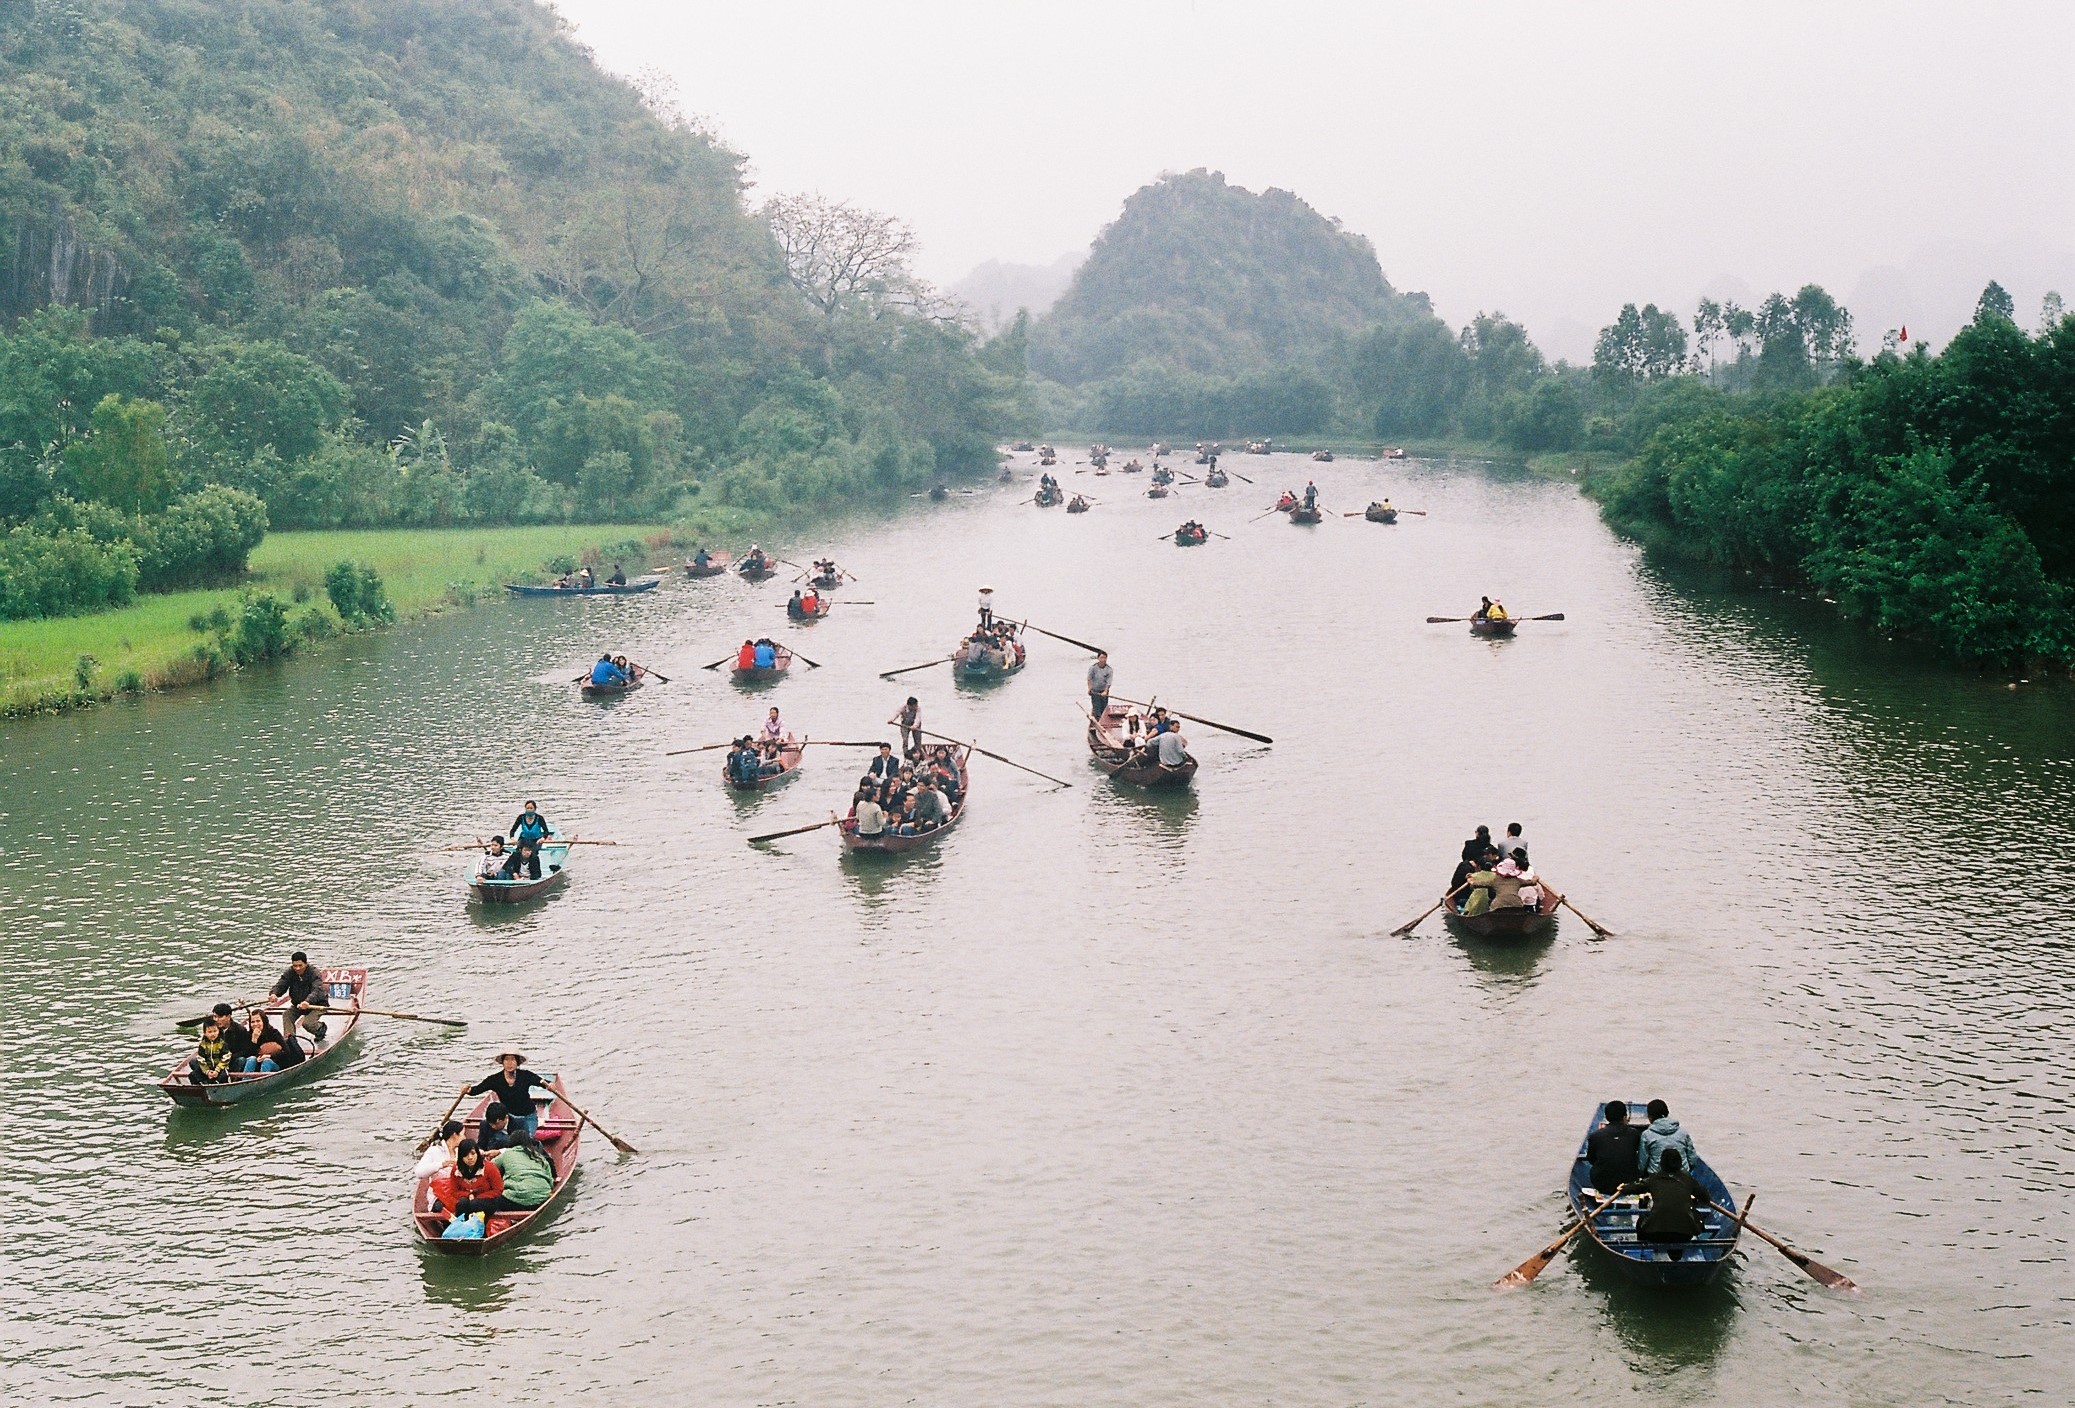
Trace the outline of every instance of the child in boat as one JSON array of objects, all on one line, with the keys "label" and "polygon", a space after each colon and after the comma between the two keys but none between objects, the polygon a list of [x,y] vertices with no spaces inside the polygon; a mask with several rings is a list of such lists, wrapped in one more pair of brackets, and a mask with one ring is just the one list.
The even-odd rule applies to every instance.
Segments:
[{"label": "child in boat", "polygon": [[223,1034],[222,1020],[212,1012],[203,1022],[197,1046],[189,1064],[189,1079],[192,1084],[227,1083],[231,1073],[231,1054]]},{"label": "child in boat", "polygon": [[503,878],[511,855],[506,849],[504,837],[500,835],[492,838],[486,850],[478,861],[476,878],[480,880],[494,880]]}]

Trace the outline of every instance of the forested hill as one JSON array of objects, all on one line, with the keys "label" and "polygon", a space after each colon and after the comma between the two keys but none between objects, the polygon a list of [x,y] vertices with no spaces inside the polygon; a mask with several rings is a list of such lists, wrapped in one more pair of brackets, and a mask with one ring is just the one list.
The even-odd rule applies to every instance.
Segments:
[{"label": "forested hill", "polygon": [[1424,317],[1429,311],[1424,295],[1397,293],[1387,280],[1367,239],[1340,228],[1292,193],[1274,188],[1258,194],[1227,183],[1221,173],[1201,170],[1163,177],[1129,197],[1118,220],[1103,231],[1063,297],[1031,331],[1031,365],[1041,375],[1070,386],[1100,380],[1142,365],[1198,375],[1237,376],[1288,366],[1318,367],[1374,325]]},{"label": "forested hill", "polygon": [[[740,157],[677,115],[673,102],[601,72],[549,7],[529,0],[12,0],[0,12],[0,530],[115,534],[104,508],[141,522],[207,485],[259,496],[274,527],[599,518],[668,514],[699,498],[765,506],[819,500],[985,469],[1019,386],[1020,366],[994,372],[970,335],[936,313],[905,267],[906,233],[893,221],[811,199],[745,205]],[[847,240],[874,251],[847,275],[813,253]]]}]

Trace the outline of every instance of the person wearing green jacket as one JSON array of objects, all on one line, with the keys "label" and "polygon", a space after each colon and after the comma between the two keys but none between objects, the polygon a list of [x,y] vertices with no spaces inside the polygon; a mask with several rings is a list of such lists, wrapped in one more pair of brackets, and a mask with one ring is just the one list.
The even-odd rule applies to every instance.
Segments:
[{"label": "person wearing green jacket", "polygon": [[189,1063],[188,1078],[192,1084],[227,1083],[230,1076],[232,1053],[224,1035],[223,1021],[213,1013],[204,1020],[196,1049]]},{"label": "person wearing green jacket", "polygon": [[545,1203],[552,1194],[554,1185],[554,1166],[546,1151],[537,1141],[523,1140],[491,1153],[490,1157],[499,1167],[504,1180],[502,1195],[506,1202],[520,1209],[535,1209]]}]

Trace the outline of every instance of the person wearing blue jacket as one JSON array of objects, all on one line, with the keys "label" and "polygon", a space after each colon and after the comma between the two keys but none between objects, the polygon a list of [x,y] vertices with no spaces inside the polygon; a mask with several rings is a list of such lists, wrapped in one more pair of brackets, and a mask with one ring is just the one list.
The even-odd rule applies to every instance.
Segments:
[{"label": "person wearing blue jacket", "polygon": [[769,639],[760,639],[755,642],[753,659],[756,667],[760,669],[767,669],[776,665],[776,647]]},{"label": "person wearing blue jacket", "polygon": [[614,661],[610,654],[602,655],[591,671],[590,680],[594,686],[614,686],[623,685],[628,682],[627,676]]},{"label": "person wearing blue jacket", "polygon": [[508,835],[516,841],[524,842],[529,841],[537,843],[546,839],[550,833],[549,825],[539,811],[535,801],[527,800],[522,811],[509,828]]},{"label": "person wearing blue jacket", "polygon": [[1676,1149],[1681,1154],[1680,1167],[1689,1171],[1696,1167],[1697,1155],[1692,1139],[1682,1128],[1679,1121],[1671,1117],[1667,1103],[1659,1098],[1647,1103],[1646,1111],[1649,1123],[1640,1136],[1638,1170],[1645,1175],[1659,1172],[1664,1149]]}]

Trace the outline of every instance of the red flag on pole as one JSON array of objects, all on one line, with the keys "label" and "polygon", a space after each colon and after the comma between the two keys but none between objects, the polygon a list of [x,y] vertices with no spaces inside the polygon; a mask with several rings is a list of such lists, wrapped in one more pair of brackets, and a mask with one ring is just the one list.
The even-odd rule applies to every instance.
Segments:
[{"label": "red flag on pole", "polygon": [[1903,344],[1907,344],[1909,340],[1908,332],[1905,324],[1900,330],[1900,340]]}]

